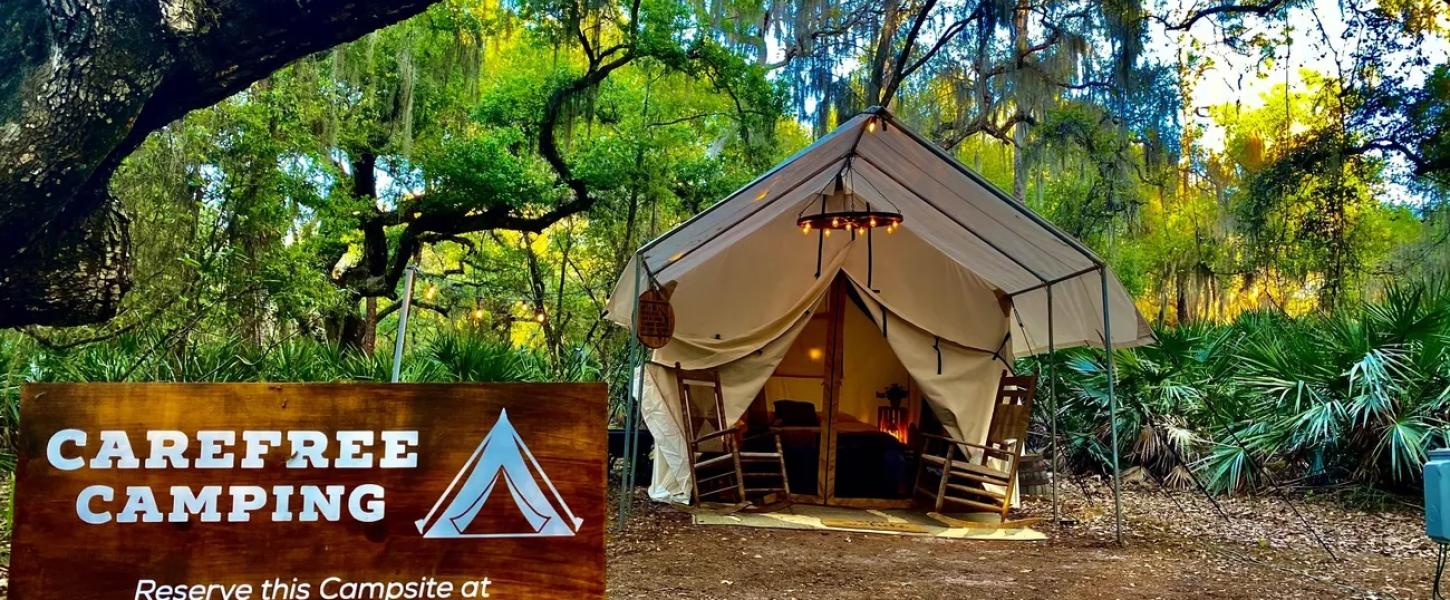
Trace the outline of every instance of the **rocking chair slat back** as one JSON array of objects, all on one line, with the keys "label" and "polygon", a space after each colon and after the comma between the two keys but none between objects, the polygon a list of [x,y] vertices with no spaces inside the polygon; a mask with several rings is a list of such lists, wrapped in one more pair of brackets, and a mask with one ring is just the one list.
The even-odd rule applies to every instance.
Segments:
[{"label": "rocking chair slat back", "polygon": [[1004,369],[1000,380],[992,419],[985,444],[992,447],[1006,449],[1015,444],[1020,446],[1024,442],[1031,415],[1036,383],[1036,376],[1014,376]]},{"label": "rocking chair slat back", "polygon": [[[716,494],[728,494],[743,502],[746,493],[735,432],[728,427],[725,421],[723,392],[717,371],[711,370],[689,370],[676,363],[672,370],[676,380],[682,418],[688,444],[692,488],[696,503]],[[710,394],[708,408],[702,408],[695,396],[702,393]],[[702,473],[702,469],[708,469],[712,473]]]},{"label": "rocking chair slat back", "polygon": [[[919,458],[914,495],[927,494],[934,502],[934,510],[939,513],[949,503],[998,513],[1000,520],[1006,522],[1016,484],[1016,474],[1025,443],[1037,380],[1034,376],[1014,376],[1004,369],[996,392],[994,408],[985,443],[978,444],[943,436],[922,434],[923,443]],[[935,487],[924,486],[929,472],[938,478]],[[933,445],[944,446],[941,453],[933,452]]]},{"label": "rocking chair slat back", "polygon": [[[682,411],[687,433],[693,438],[706,434],[726,429],[724,403],[718,372],[711,370],[689,370],[680,368],[677,362],[675,369]],[[711,402],[703,407],[696,397],[707,388]],[[709,431],[700,431],[707,422],[710,426]]]},{"label": "rocking chair slat back", "polygon": [[[678,362],[671,370],[677,383],[682,418],[688,444],[694,500],[698,503],[707,497],[728,496],[741,503],[747,503],[750,493],[768,498],[777,493],[781,499],[789,499],[789,487],[780,440],[774,432],[768,433],[767,448],[743,452],[743,446],[760,441],[758,436],[747,436],[741,427],[727,420],[722,386],[717,370],[685,370]],[[747,477],[754,479],[749,487],[745,484]]]}]

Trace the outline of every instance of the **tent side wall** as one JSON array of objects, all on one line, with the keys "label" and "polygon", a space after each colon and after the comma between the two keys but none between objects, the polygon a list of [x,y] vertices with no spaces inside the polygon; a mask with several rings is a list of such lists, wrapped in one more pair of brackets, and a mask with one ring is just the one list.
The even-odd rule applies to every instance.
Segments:
[{"label": "tent side wall", "polygon": [[[655,352],[653,360],[645,366],[643,394],[641,405],[643,418],[655,441],[654,471],[649,493],[652,499],[663,502],[689,502],[691,488],[688,445],[678,388],[675,378],[666,365],[674,365],[677,361],[669,354],[669,346]],[[810,313],[802,314],[784,333],[757,350],[728,363],[713,366],[719,373],[724,398],[726,422],[735,422],[742,417],[810,319]],[[709,368],[680,362],[683,368]]]}]

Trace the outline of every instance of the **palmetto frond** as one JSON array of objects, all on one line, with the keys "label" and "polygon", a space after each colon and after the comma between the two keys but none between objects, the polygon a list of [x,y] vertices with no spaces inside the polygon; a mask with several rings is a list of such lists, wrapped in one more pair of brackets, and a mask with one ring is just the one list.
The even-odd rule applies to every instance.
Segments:
[{"label": "palmetto frond", "polygon": [[[1219,491],[1250,489],[1261,483],[1252,472],[1250,458],[1289,477],[1346,478],[1392,487],[1416,480],[1428,449],[1448,443],[1450,428],[1450,294],[1437,287],[1392,286],[1377,303],[1294,320],[1275,313],[1249,313],[1230,326],[1195,325],[1159,332],[1160,345],[1120,352],[1115,359],[1121,452],[1167,478],[1180,470],[1169,448],[1181,455]],[[1109,454],[1106,374],[1100,354],[1078,349],[1065,354],[1062,385],[1071,391],[1072,400],[1063,409],[1063,422],[1086,428],[1078,463],[1101,469]]]},{"label": "palmetto frond", "polygon": [[1420,472],[1427,455],[1425,443],[1432,433],[1431,425],[1419,417],[1407,416],[1385,428],[1374,454],[1376,461],[1383,460],[1387,455],[1389,462],[1391,478],[1412,478]]}]

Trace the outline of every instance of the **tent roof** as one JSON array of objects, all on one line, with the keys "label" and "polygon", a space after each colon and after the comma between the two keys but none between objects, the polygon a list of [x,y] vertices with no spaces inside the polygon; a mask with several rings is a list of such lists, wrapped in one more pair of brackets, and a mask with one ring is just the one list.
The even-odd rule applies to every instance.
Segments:
[{"label": "tent roof", "polygon": [[[901,226],[1014,301],[1018,353],[1032,353],[1048,347],[1046,297],[1051,286],[1058,348],[1101,344],[1104,299],[1113,322],[1111,338],[1115,345],[1138,345],[1152,341],[1151,331],[1116,278],[1108,274],[1109,292],[1103,296],[1097,271],[1105,266],[1102,260],[1077,241],[904,125],[884,109],[874,108],[856,116],[714,206],[643,246],[636,257],[648,278],[663,282],[678,278],[719,256],[723,249],[767,227],[777,227],[811,205],[820,191],[849,164],[853,191],[874,206],[888,205],[898,208],[904,219]],[[610,316],[627,327],[632,311],[629,302],[637,295],[632,273],[625,273],[611,298]]]}]

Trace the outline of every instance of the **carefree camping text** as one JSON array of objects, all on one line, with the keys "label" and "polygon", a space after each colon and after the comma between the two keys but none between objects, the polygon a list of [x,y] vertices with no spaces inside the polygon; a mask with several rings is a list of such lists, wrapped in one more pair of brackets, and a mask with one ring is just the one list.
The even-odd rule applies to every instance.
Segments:
[{"label": "carefree camping text", "polygon": [[[269,460],[283,460],[287,469],[415,469],[418,464],[417,451],[419,436],[417,431],[315,431],[208,430],[191,433],[173,430],[150,430],[135,444],[125,430],[103,430],[94,435],[82,429],[62,429],[50,437],[45,456],[52,467],[64,471],[118,469],[262,469]],[[360,522],[380,522],[385,514],[385,489],[377,483],[351,485],[209,485],[197,486],[173,485],[161,490],[146,486],[127,486],[120,490],[101,484],[86,486],[75,499],[76,516],[87,524],[185,522],[195,519],[205,522],[248,522],[261,517],[277,522],[339,521],[345,517]],[[194,446],[198,455],[194,461],[185,455]]]},{"label": "carefree camping text", "polygon": [[604,524],[606,391],[603,384],[167,384],[27,384],[22,391],[20,433],[14,479],[14,520],[9,596],[10,600],[282,600],[603,598],[604,588]]}]

